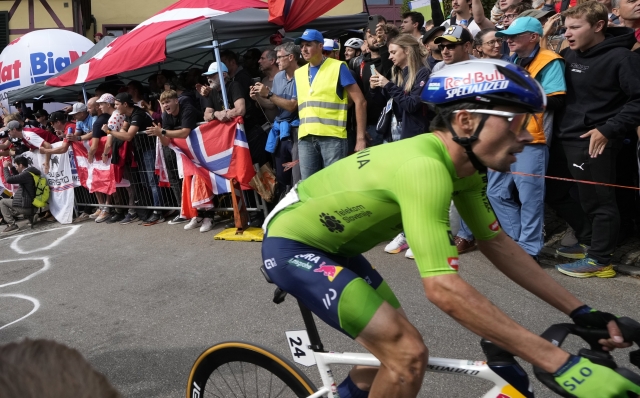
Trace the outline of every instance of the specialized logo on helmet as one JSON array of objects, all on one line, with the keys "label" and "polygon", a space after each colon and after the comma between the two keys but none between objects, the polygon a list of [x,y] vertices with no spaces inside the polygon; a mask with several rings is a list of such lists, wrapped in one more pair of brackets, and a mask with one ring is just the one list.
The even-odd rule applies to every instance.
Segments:
[{"label": "specialized logo on helmet", "polygon": [[344,231],[344,225],[336,218],[335,217],[325,213],[321,213],[320,216],[320,222],[331,232],[335,232],[340,233]]},{"label": "specialized logo on helmet", "polygon": [[504,78],[506,77],[500,73],[496,69],[490,73],[477,72],[473,73],[468,73],[467,76],[461,77],[447,77],[444,81],[444,86],[447,95],[445,99],[449,99],[460,96],[466,96],[475,93],[486,93],[487,91],[500,90],[506,89],[510,82]]}]

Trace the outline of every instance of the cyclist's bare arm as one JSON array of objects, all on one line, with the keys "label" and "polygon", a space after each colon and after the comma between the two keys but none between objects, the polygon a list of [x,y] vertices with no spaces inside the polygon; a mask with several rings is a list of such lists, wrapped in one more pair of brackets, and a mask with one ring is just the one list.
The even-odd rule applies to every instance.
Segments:
[{"label": "cyclist's bare arm", "polygon": [[[558,283],[545,272],[541,268],[523,249],[502,231],[493,239],[486,241],[478,240],[478,246],[481,251],[502,273],[521,286],[554,307],[568,315],[575,309],[584,304]],[[612,338],[619,335],[622,339],[622,334],[613,320],[609,326],[610,337],[603,345],[611,349],[629,347],[631,343],[615,342]]]},{"label": "cyclist's bare arm", "polygon": [[446,274],[422,279],[427,298],[446,313],[468,329],[482,337],[487,339],[534,365],[538,366],[548,372],[554,373],[568,360],[569,354],[519,325],[500,310],[474,288],[456,274]]}]

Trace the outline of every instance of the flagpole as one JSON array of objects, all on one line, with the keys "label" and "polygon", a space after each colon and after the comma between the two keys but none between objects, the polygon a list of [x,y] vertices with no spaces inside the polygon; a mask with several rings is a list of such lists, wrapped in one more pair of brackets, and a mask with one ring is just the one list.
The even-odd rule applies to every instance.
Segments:
[{"label": "flagpole", "polygon": [[87,98],[87,94],[86,90],[85,83],[82,84],[82,89],[84,101],[84,102],[86,105],[88,100]]},{"label": "flagpole", "polygon": [[210,27],[212,35],[212,45],[214,54],[215,62],[217,63],[217,67],[221,89],[222,96],[225,109],[229,109],[229,105],[227,96],[226,87],[224,76],[221,65],[222,63],[220,57],[219,45],[218,40],[215,39],[215,29],[213,25],[213,20],[210,20]]}]

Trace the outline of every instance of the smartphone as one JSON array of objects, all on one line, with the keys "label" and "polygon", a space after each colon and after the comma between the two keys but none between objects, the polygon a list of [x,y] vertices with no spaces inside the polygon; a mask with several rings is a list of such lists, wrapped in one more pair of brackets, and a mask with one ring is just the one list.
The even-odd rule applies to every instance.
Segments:
[{"label": "smartphone", "polygon": [[252,77],[253,84],[260,83],[261,83],[261,81],[262,79],[258,77],[254,77],[253,79]]},{"label": "smartphone", "polygon": [[370,32],[371,35],[375,35],[376,29],[378,23],[378,19],[379,15],[370,15],[368,18],[368,23],[367,28]]},{"label": "smartphone", "polygon": [[370,69],[371,73],[372,76],[378,74],[376,69],[374,65],[370,65]]}]

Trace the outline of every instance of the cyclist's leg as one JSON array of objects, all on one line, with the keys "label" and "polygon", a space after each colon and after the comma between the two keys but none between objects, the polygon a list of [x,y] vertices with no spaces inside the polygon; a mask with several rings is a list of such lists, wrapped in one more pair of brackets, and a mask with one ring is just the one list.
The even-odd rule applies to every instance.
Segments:
[{"label": "cyclist's leg", "polygon": [[[373,288],[374,278],[369,273],[369,282],[350,269],[341,264],[348,264],[357,269],[357,264],[350,264],[350,259],[342,258],[326,253],[321,250],[288,239],[266,237],[263,243],[263,258],[269,269],[267,271],[271,279],[281,288],[295,297],[325,322],[359,342],[372,352],[381,361],[382,365],[374,382],[371,397],[415,397],[419,391],[427,362],[427,350],[418,331],[411,325],[404,315],[393,307],[400,306],[390,290],[386,292],[382,278],[377,290]],[[384,296],[388,298],[393,304],[386,302]]]}]

